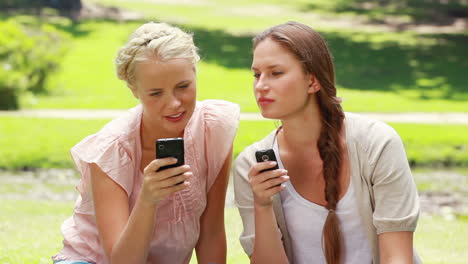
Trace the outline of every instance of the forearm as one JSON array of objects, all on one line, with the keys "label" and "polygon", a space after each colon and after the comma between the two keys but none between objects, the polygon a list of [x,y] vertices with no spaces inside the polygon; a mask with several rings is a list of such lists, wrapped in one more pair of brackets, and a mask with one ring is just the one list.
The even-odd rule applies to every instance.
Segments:
[{"label": "forearm", "polygon": [[205,232],[201,234],[198,242],[196,248],[197,261],[201,264],[203,263],[224,264],[226,263],[226,253],[227,249],[226,240],[226,236],[224,228],[215,233]]},{"label": "forearm", "polygon": [[148,253],[151,240],[153,236],[155,226],[154,222],[154,218],[156,211],[156,205],[146,203],[139,197],[124,229],[118,240],[112,248],[111,259],[111,264],[126,263],[146,263],[147,261]]},{"label": "forearm", "polygon": [[266,263],[273,264],[282,264],[289,263],[281,239],[281,234],[278,230],[275,214],[272,206],[262,207],[255,205],[255,239],[254,250],[251,257],[251,263],[258,264]]}]

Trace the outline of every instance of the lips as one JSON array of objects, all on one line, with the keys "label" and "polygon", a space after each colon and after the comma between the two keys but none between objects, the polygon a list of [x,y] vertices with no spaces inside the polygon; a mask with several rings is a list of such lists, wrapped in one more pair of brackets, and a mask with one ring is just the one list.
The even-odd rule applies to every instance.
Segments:
[{"label": "lips", "polygon": [[270,104],[275,101],[275,100],[265,97],[261,97],[258,99],[258,103],[260,106],[264,106]]},{"label": "lips", "polygon": [[176,113],[178,114],[168,116],[164,116],[166,120],[170,121],[171,122],[177,122],[181,120],[182,120],[186,113],[185,110],[184,112]]}]

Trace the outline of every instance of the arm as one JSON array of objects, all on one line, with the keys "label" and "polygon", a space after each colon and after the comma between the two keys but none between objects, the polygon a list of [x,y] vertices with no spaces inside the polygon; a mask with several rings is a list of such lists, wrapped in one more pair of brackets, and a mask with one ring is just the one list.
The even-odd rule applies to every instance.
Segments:
[{"label": "arm", "polygon": [[[107,257],[111,263],[146,263],[147,260],[148,250],[154,231],[154,216],[156,212],[156,206],[160,200],[164,199],[168,195],[188,186],[184,184],[173,186],[174,183],[186,178],[190,175],[187,174],[188,168],[183,166],[173,168],[157,173],[155,172],[159,167],[175,163],[170,159],[152,161],[145,169],[145,174],[142,189],[137,199],[135,206],[130,213],[128,196],[122,188],[108,176],[95,164],[90,164],[91,170],[91,182],[97,225],[100,239]],[[182,175],[170,178],[171,176],[183,173]]]},{"label": "arm", "polygon": [[419,213],[419,201],[416,188],[407,159],[403,144],[399,136],[393,129],[382,127],[379,134],[380,140],[376,140],[372,141],[374,145],[369,153],[370,160],[373,164],[372,180],[375,206],[373,214],[373,223],[376,229],[378,236],[378,245],[381,263],[413,263],[413,233],[417,224]]},{"label": "arm", "polygon": [[217,264],[226,263],[226,238],[224,222],[224,209],[231,162],[232,158],[232,146],[229,154],[224,162],[220,171],[208,194],[207,201],[207,206],[201,218],[200,223],[201,227],[199,239],[196,246],[196,252],[198,263],[215,263]]},{"label": "arm", "polygon": [[385,264],[403,264],[407,263],[409,264],[413,263],[413,232],[389,232],[387,233],[383,233],[378,236],[380,256],[380,263]]},{"label": "arm", "polygon": [[276,186],[290,179],[285,176],[288,171],[282,170],[277,170],[260,173],[258,171],[273,167],[277,164],[273,162],[263,162],[254,164],[249,173],[249,181],[254,195],[255,229],[255,236],[254,249],[251,258],[251,263],[255,264],[257,263],[282,264],[289,263],[284,249],[273,208],[272,197],[276,194],[284,189],[284,185]]}]

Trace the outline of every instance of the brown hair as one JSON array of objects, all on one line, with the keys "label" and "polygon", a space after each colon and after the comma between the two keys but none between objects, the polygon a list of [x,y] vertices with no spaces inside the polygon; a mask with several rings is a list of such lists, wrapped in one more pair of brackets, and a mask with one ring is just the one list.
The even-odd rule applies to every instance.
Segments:
[{"label": "brown hair", "polygon": [[344,113],[340,104],[342,99],[336,97],[336,93],[334,67],[331,54],[323,38],[315,31],[311,28],[303,24],[295,22],[287,22],[270,28],[256,36],[253,40],[254,50],[259,43],[268,38],[280,44],[284,47],[291,51],[302,64],[305,73],[309,73],[316,77],[322,88],[316,94],[321,117],[322,127],[317,145],[323,164],[323,174],[325,181],[325,196],[327,203],[326,207],[329,211],[323,230],[323,242],[324,254],[328,264],[339,264],[342,260],[342,237],[337,216],[335,211],[337,206],[338,198],[338,176],[340,172],[340,165],[342,161],[342,152],[343,148],[340,142],[340,135],[343,125]]}]

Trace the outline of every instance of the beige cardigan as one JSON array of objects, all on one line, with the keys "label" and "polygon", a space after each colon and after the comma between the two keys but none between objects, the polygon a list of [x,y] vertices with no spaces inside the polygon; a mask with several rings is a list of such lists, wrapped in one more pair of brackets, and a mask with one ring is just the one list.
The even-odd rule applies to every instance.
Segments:
[{"label": "beige cardigan", "polygon": [[[365,227],[373,252],[373,264],[380,264],[377,235],[385,232],[404,231],[415,231],[419,215],[419,202],[417,190],[410,170],[402,141],[394,129],[384,123],[356,114],[346,113],[345,123],[346,131],[346,140],[350,162],[350,176],[354,185],[357,201],[360,201],[359,208],[362,222]],[[255,150],[272,148],[276,131],[272,131],[268,136],[246,148],[236,159],[233,166],[234,178],[235,202],[243,222],[243,231],[240,237],[240,242],[246,253],[250,256],[253,251],[255,235],[253,195],[248,180],[248,172],[255,161]],[[283,244],[290,263],[293,263],[293,251],[283,212],[280,195],[276,194],[273,199],[273,204],[277,222],[282,235]],[[414,252],[414,263],[422,263],[415,250]]]}]

